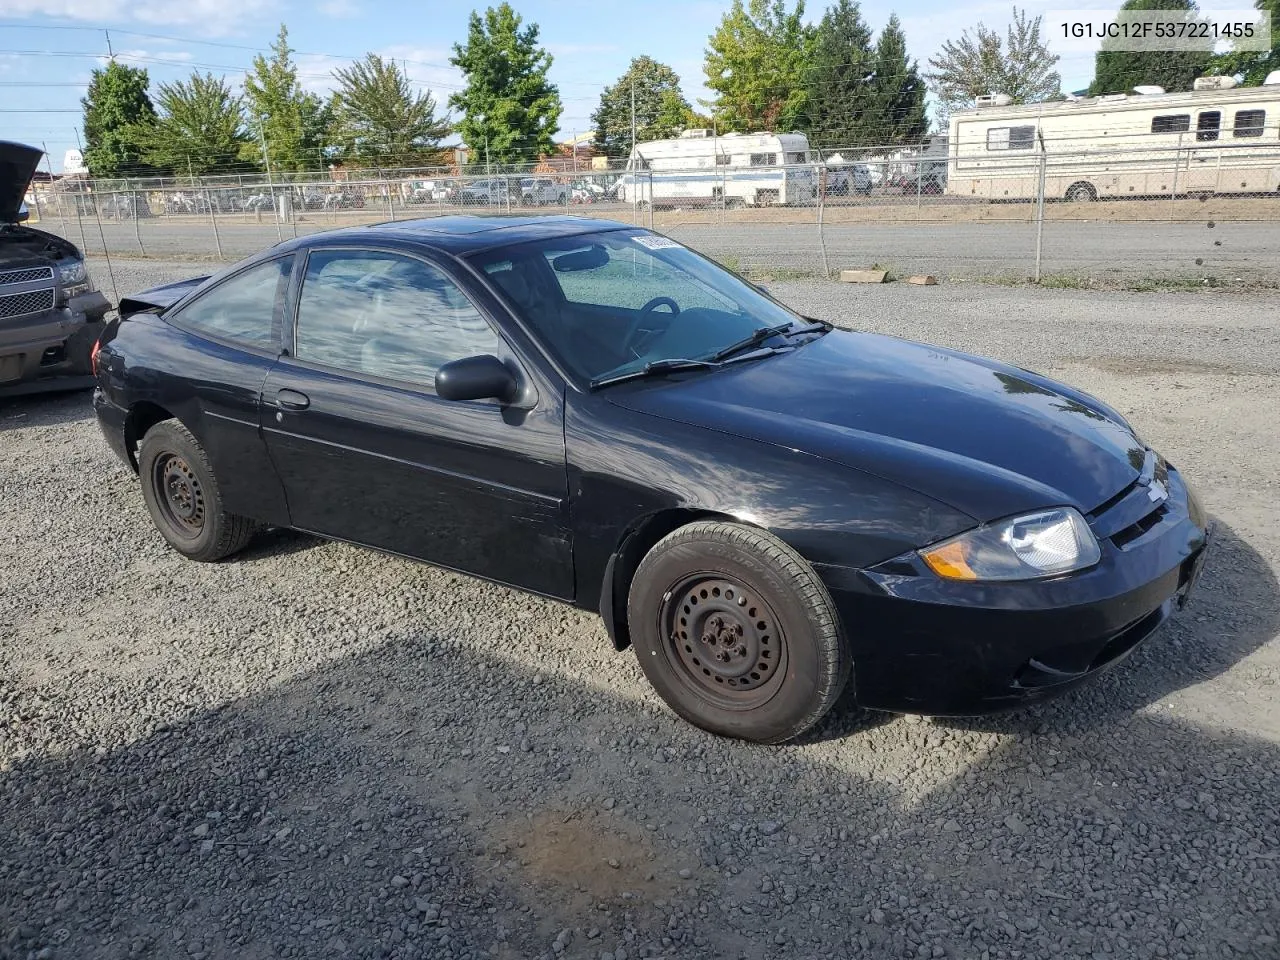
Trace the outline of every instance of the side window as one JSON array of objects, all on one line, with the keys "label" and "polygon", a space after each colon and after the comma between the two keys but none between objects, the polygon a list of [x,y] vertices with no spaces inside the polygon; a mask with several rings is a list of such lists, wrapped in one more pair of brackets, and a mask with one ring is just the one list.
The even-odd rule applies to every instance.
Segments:
[{"label": "side window", "polygon": [[279,345],[279,313],[292,268],[293,256],[286,256],[251,268],[225,281],[180,310],[174,317],[179,324],[214,337],[274,351]]},{"label": "side window", "polygon": [[1152,117],[1150,133],[1156,134],[1165,133],[1178,133],[1187,132],[1190,128],[1190,114],[1172,114]]},{"label": "side window", "polygon": [[778,156],[774,153],[755,153],[750,155],[749,160],[751,166],[769,166],[776,165]]},{"label": "side window", "polygon": [[1028,125],[1024,126],[991,128],[987,132],[987,150],[1028,150],[1034,147],[1036,126]]},{"label": "side window", "polygon": [[1205,111],[1198,114],[1196,140],[1201,141],[1213,141],[1218,139],[1221,122],[1221,113],[1217,111]]},{"label": "side window", "polygon": [[1234,113],[1233,137],[1261,137],[1264,131],[1265,121],[1265,110],[1241,110]]},{"label": "side window", "polygon": [[295,337],[295,354],[300,359],[364,375],[432,387],[437,369],[449,361],[480,354],[500,354],[503,342],[453,281],[437,268],[416,259],[385,252],[348,250],[317,250],[310,255],[300,295]]}]

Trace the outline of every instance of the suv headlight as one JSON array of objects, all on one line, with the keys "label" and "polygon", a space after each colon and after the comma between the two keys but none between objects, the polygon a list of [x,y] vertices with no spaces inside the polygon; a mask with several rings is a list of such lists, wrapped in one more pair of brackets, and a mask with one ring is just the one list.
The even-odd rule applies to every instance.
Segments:
[{"label": "suv headlight", "polygon": [[82,260],[69,260],[59,264],[58,268],[60,285],[65,288],[87,282],[87,270],[85,264]]},{"label": "suv headlight", "polygon": [[1082,516],[1074,508],[1062,507],[1015,517],[972,530],[918,551],[932,571],[945,579],[967,581],[1007,581],[1032,579],[1077,571],[1096,564],[1100,558],[1100,549],[1096,539]]}]

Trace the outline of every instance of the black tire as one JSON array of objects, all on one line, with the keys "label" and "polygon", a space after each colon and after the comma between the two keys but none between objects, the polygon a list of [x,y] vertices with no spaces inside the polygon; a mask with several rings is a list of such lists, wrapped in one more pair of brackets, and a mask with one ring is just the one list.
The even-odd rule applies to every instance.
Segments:
[{"label": "black tire", "polygon": [[637,568],[628,599],[628,625],[641,667],[658,694],[681,718],[716,734],[764,743],[778,743],[797,737],[818,722],[836,702],[851,673],[851,660],[830,595],[810,566],[792,548],[765,531],[734,523],[701,521],[677,529],[656,544]]},{"label": "black tire", "polygon": [[192,560],[207,562],[220,560],[242,549],[260,528],[255,521],[224,511],[218,485],[205,451],[183,424],[175,418],[157,423],[144,436],[138,451],[139,472],[144,500],[156,528],[175,550]]},{"label": "black tire", "polygon": [[1090,183],[1084,182],[1078,182],[1072,184],[1067,190],[1064,196],[1065,200],[1069,202],[1092,202],[1097,200],[1097,191]]}]

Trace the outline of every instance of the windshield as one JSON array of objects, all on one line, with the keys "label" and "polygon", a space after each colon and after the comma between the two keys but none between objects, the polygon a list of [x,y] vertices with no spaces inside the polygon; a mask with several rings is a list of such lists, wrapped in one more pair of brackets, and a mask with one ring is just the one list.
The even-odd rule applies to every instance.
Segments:
[{"label": "windshield", "polygon": [[540,241],[482,252],[472,258],[567,371],[589,382],[643,368],[646,364],[671,359],[708,359],[762,328],[788,324],[801,325],[805,322],[740,278],[672,240],[641,230],[618,230]]}]

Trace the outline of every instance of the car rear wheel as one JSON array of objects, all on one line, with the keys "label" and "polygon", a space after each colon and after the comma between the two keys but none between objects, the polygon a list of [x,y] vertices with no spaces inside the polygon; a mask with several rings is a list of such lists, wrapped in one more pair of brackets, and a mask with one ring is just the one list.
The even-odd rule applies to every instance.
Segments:
[{"label": "car rear wheel", "polygon": [[637,568],[628,599],[628,624],[641,667],[658,694],[682,718],[713,733],[759,742],[776,743],[794,738],[818,722],[835,703],[851,672],[851,661],[830,596],[813,570],[793,549],[763,530],[732,523],[697,522],[678,529],[656,544]]},{"label": "car rear wheel", "polygon": [[156,528],[173,548],[191,560],[216,561],[237,552],[249,542],[260,525],[249,519],[228,513],[224,510],[216,478],[203,448],[179,420],[169,419],[156,424],[144,436],[138,452],[139,473],[144,500]]}]

